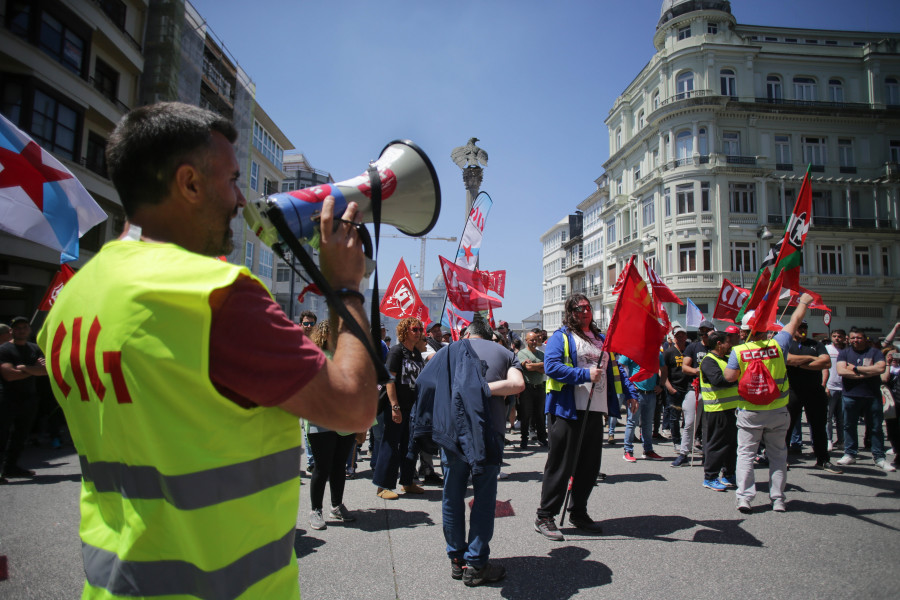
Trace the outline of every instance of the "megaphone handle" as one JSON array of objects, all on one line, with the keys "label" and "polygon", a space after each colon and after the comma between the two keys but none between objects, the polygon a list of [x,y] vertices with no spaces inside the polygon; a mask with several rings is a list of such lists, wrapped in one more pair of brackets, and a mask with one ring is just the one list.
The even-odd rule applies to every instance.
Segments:
[{"label": "megaphone handle", "polygon": [[376,351],[374,345],[374,338],[364,330],[348,311],[330,284],[297,239],[291,232],[280,210],[271,211],[270,219],[282,239],[286,243],[322,293],[330,306],[343,320],[350,332],[362,342],[369,354],[375,368],[378,383],[386,383],[393,379],[387,370],[383,359]]}]

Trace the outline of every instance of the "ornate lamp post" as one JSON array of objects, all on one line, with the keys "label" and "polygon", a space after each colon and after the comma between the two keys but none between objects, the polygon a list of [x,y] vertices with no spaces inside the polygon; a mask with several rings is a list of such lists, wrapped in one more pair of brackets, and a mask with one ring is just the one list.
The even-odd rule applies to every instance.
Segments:
[{"label": "ornate lamp post", "polygon": [[473,136],[465,146],[454,148],[451,153],[451,158],[462,170],[463,181],[467,192],[466,197],[466,206],[465,219],[469,216],[474,201],[478,194],[483,178],[483,169],[481,165],[486,167],[488,163],[488,156],[487,152],[476,146],[474,142],[481,141]]}]

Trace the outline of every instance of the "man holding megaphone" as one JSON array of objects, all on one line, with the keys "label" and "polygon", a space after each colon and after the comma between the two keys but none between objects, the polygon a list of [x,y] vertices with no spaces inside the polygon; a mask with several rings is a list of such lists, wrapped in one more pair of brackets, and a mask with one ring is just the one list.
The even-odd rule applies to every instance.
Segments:
[{"label": "man holding megaphone", "polygon": [[[109,171],[129,220],[122,238],[107,244],[62,290],[38,338],[46,353],[54,394],[64,410],[82,463],[81,534],[86,577],[85,594],[115,597],[178,595],[299,598],[297,563],[294,556],[301,440],[298,415],[332,430],[358,431],[371,426],[377,403],[375,371],[365,345],[339,321],[331,361],[283,313],[262,284],[246,268],[213,259],[233,249],[231,221],[246,203],[239,187],[240,168],[232,145],[238,135],[232,123],[215,113],[181,103],[163,103],[137,108],[125,116],[110,137],[107,153]],[[349,202],[339,223],[334,216],[334,198],[324,200],[319,218],[321,271],[351,318],[366,327],[360,284],[365,267],[359,234],[352,222],[358,215],[357,203]]]}]

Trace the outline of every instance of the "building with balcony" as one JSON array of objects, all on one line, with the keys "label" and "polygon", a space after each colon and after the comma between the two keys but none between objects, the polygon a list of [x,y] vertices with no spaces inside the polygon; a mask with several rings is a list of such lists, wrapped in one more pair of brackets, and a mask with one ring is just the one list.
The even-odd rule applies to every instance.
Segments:
[{"label": "building with balcony", "polygon": [[569,217],[565,217],[558,222],[542,235],[540,239],[543,247],[542,257],[543,267],[543,328],[551,332],[561,327],[564,316],[564,303],[570,288],[568,279],[564,273],[566,268],[567,252],[565,245],[569,239]]},{"label": "building with balcony", "polygon": [[[711,316],[723,278],[750,287],[763,256],[781,235],[808,165],[812,166],[813,224],[805,244],[801,284],[823,295],[834,309],[832,327],[860,326],[880,332],[897,320],[900,303],[900,203],[900,34],[786,28],[740,24],[726,0],[665,0],[653,39],[657,51],[617,99],[605,122],[609,129],[610,158],[604,163],[609,190],[597,216],[604,231],[600,269],[609,285],[633,254],[647,260],[681,299],[691,298],[704,313]],[[820,318],[811,319],[811,334],[827,331]],[[684,307],[668,306],[672,319],[684,317]],[[591,196],[578,206],[586,213],[593,204]],[[606,295],[601,302],[610,310],[616,299]]]},{"label": "building with balcony", "polygon": [[[120,234],[125,220],[120,200],[107,175],[104,155],[106,142],[116,123],[130,108],[139,105],[139,78],[145,67],[144,38],[149,0],[114,0],[90,2],[72,0],[10,1],[4,3],[0,36],[0,112],[63,163],[83,185],[110,217],[81,237],[79,261],[72,263],[76,269],[89,260],[104,242]],[[59,266],[59,253],[34,243],[0,232],[0,321],[7,322],[10,316],[32,314]]]}]

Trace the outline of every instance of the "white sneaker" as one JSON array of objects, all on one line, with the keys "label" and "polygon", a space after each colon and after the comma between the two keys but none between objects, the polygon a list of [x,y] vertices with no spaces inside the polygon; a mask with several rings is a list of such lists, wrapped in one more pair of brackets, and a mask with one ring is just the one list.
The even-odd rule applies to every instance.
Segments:
[{"label": "white sneaker", "polygon": [[504,480],[509,478],[509,474],[505,472],[501,471],[498,474],[498,480]]},{"label": "white sneaker", "polygon": [[773,500],[772,505],[772,510],[775,512],[786,512],[786,504],[784,498],[778,498]]},{"label": "white sneaker", "polygon": [[894,451],[893,447],[891,447],[884,453],[887,455],[895,455],[895,451]]},{"label": "white sneaker", "polygon": [[856,463],[856,458],[848,454],[844,454],[841,459],[837,460],[837,464],[844,466],[851,465]]},{"label": "white sneaker", "polygon": [[827,447],[827,451],[829,452],[833,451],[834,446],[833,442],[829,440]]},{"label": "white sneaker", "polygon": [[875,460],[876,466],[887,472],[893,472],[897,469],[889,463],[883,458]]}]

